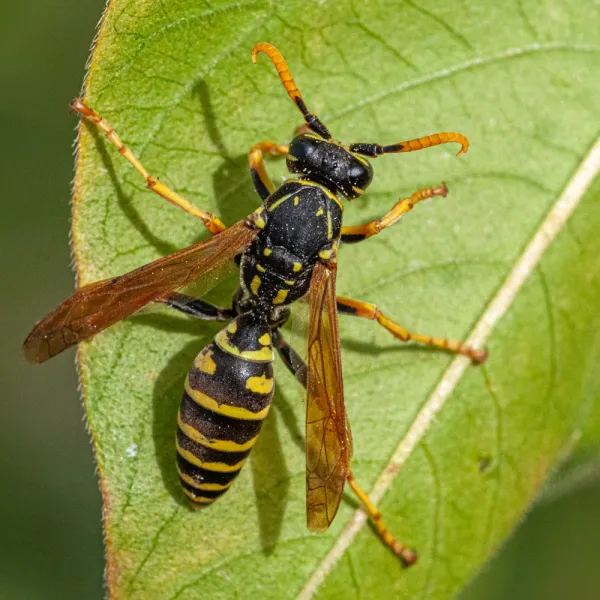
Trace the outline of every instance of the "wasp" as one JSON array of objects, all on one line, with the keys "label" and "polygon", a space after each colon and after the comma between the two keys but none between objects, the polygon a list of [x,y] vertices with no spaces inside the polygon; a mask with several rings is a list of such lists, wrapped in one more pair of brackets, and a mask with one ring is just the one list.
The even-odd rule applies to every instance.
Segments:
[{"label": "wasp", "polygon": [[[149,173],[108,123],[80,99],[73,100],[72,108],[99,128],[122,155],[141,174],[150,190],[201,221],[213,236],[120,276],[83,286],[34,327],[24,343],[24,355],[31,363],[40,363],[89,338],[152,303],[161,303],[198,319],[221,321],[228,323],[197,356],[186,379],[177,419],[176,463],[183,491],[195,507],[206,507],[225,493],[236,479],[258,437],[270,407],[274,389],[273,366],[275,350],[306,391],[306,499],[308,528],[319,533],[327,529],[336,515],[347,482],[370,517],[379,538],[407,565],[415,562],[418,555],[395,538],[385,526],[382,515],[356,481],[350,469],[352,441],[344,400],[338,313],[374,320],[401,341],[413,341],[465,355],[482,364],[488,353],[457,341],[411,333],[379,310],[375,305],[336,295],[337,252],[340,243],[360,243],[392,225],[421,201],[448,193],[445,185],[422,189],[398,201],[381,219],[356,226],[342,226],[343,201],[360,198],[373,180],[373,168],[368,159],[386,154],[409,152],[449,142],[461,144],[460,155],[468,150],[468,138],[456,132],[445,132],[389,145],[337,142],[317,115],[309,111],[281,53],[269,43],[258,43],[252,50],[253,63],[262,52],[271,60],[287,93],[304,117],[304,124],[288,146],[268,141],[255,144],[248,153],[252,182],[264,204],[247,217],[229,228],[215,215],[198,208]],[[230,308],[220,308],[179,291],[224,266],[232,258],[239,265],[240,281]],[[306,296],[308,300],[308,342],[305,361],[285,340],[280,329],[290,316],[290,305]],[[266,172],[265,156],[283,157],[292,176],[276,188]]]}]

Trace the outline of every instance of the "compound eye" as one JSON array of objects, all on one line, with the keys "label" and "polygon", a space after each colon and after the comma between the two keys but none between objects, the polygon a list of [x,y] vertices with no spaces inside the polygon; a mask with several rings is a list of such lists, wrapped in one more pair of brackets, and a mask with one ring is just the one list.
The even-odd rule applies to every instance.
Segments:
[{"label": "compound eye", "polygon": [[350,198],[355,198],[362,194],[371,183],[373,176],[373,171],[370,163],[361,157],[360,159],[354,156],[352,161],[348,168],[348,181],[350,185],[350,189],[347,193]]},{"label": "compound eye", "polygon": [[361,163],[355,164],[351,167],[350,176],[355,186],[359,187],[364,190],[369,186],[372,181],[373,177],[373,170],[371,164],[367,162],[365,166]]},{"label": "compound eye", "polygon": [[353,183],[362,182],[365,178],[366,175],[364,166],[357,164],[353,164],[350,168],[349,173],[349,177]]},{"label": "compound eye", "polygon": [[290,145],[289,152],[291,155],[300,160],[304,160],[309,158],[313,153],[316,149],[316,141],[301,137],[296,137]]}]

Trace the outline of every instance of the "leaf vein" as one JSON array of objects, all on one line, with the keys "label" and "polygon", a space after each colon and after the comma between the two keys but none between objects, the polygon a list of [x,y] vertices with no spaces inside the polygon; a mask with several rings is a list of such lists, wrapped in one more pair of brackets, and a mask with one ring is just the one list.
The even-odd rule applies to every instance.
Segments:
[{"label": "leaf vein", "polygon": [[456,64],[418,78],[403,82],[364,98],[357,102],[349,104],[334,113],[325,116],[325,121],[334,121],[370,104],[384,99],[389,96],[451,77],[456,74],[503,61],[542,52],[565,51],[592,53],[600,53],[600,47],[589,44],[574,44],[570,42],[551,42],[547,43],[536,43],[526,46],[509,48],[496,54],[487,56],[479,56],[461,63]]}]

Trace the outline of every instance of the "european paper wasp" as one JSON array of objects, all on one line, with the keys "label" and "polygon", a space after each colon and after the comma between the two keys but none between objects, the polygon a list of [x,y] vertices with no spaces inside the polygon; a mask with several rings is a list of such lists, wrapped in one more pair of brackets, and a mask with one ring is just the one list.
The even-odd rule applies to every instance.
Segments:
[{"label": "european paper wasp", "polygon": [[[229,322],[197,356],[187,377],[177,419],[176,462],[183,491],[196,508],[209,505],[228,490],[246,460],[270,408],[274,388],[273,367],[275,349],[287,367],[306,388],[306,489],[308,529],[319,532],[327,529],[336,515],[346,482],[357,495],[383,542],[406,564],[415,563],[417,555],[393,537],[384,524],[381,514],[353,477],[350,467],[352,448],[350,429],[345,410],[338,321],[338,313],[374,320],[401,341],[413,341],[465,355],[480,364],[488,357],[485,350],[471,348],[461,342],[411,333],[370,304],[336,295],[337,254],[339,243],[357,243],[385,230],[424,199],[447,195],[446,185],[422,189],[398,201],[382,218],[357,226],[342,226],[343,201],[361,197],[373,179],[373,169],[368,159],[391,153],[408,152],[450,142],[461,144],[460,155],[468,150],[467,137],[450,131],[385,146],[373,143],[355,143],[347,146],[333,139],[329,130],[317,116],[309,111],[281,53],[271,44],[259,43],[252,50],[253,63],[262,51],[273,63],[287,93],[304,117],[304,125],[288,147],[268,141],[255,144],[248,153],[252,182],[264,205],[236,224],[227,228],[215,215],[198,208],[149,174],[112,128],[98,113],[77,98],[71,107],[96,126],[143,177],[151,191],[200,220],[213,237],[159,259],[124,275],[83,286],[32,329],[24,344],[24,354],[29,362],[40,363],[87,339],[156,301],[198,319]],[[221,308],[178,292],[221,267],[233,258],[240,267],[240,283],[230,308]],[[290,317],[290,305],[306,295],[309,305],[308,343],[306,361],[284,340],[281,327]],[[292,176],[276,189],[264,168],[265,155],[284,157]]]}]

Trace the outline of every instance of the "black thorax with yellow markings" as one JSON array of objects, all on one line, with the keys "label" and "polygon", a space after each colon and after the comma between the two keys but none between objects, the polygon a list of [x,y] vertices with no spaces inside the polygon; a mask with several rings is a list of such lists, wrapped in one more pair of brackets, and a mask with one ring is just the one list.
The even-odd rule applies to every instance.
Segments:
[{"label": "black thorax with yellow markings", "polygon": [[309,288],[313,268],[319,258],[327,260],[335,253],[340,235],[343,207],[336,195],[324,185],[307,179],[292,179],[287,181],[267,199],[256,224],[262,230],[241,257],[240,289],[237,296],[238,311],[243,312],[249,310],[266,310],[269,314],[275,307],[288,305],[306,294]]}]

